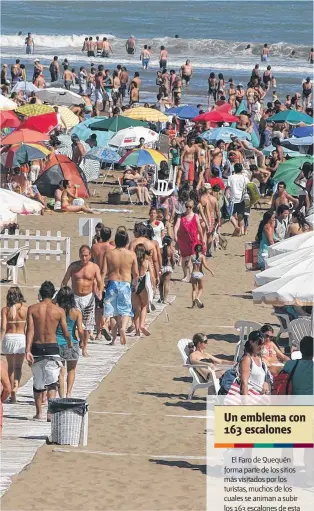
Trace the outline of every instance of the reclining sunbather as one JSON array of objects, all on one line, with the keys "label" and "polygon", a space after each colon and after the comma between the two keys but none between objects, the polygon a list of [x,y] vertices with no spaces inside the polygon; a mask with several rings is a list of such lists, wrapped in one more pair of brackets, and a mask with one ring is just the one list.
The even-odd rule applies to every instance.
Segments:
[{"label": "reclining sunbather", "polygon": [[[204,351],[208,342],[206,335],[201,333],[198,333],[193,336],[193,344],[191,343],[190,363],[194,365],[199,364],[208,364],[209,368],[216,370],[216,365],[228,365],[232,366],[234,363],[227,360],[220,359]],[[206,380],[207,380],[211,372],[205,368],[207,367],[196,367],[197,372]],[[226,370],[218,370],[215,377],[220,378],[225,371]]]}]

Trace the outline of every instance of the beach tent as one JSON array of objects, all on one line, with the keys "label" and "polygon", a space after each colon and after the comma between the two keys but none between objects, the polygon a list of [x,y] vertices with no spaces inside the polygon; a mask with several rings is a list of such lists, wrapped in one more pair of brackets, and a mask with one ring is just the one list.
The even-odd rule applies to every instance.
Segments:
[{"label": "beach tent", "polygon": [[284,181],[286,185],[286,189],[289,194],[296,196],[298,196],[301,190],[299,186],[294,183],[294,182],[300,173],[302,167],[305,162],[314,163],[314,157],[304,155],[304,156],[295,157],[280,163],[276,172],[273,179],[277,183],[280,181]]},{"label": "beach tent", "polygon": [[70,181],[72,186],[75,185],[79,185],[78,194],[77,196],[85,199],[89,197],[89,192],[86,178],[82,169],[66,156],[59,154],[54,154],[49,160],[45,168],[41,172],[35,183],[42,195],[49,197],[54,197],[54,194],[61,180],[65,179]]}]

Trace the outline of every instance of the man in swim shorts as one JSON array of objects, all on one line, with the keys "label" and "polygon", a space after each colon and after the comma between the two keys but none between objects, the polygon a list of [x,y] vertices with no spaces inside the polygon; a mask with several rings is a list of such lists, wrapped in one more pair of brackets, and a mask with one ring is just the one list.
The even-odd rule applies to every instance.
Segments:
[{"label": "man in swim shorts", "polygon": [[195,174],[195,156],[199,148],[195,144],[195,139],[189,139],[182,152],[181,158],[182,178],[182,182],[187,181],[189,182],[190,186],[194,186],[193,185]]},{"label": "man in swim shorts", "polygon": [[26,54],[30,54],[34,53],[34,47],[35,49],[34,41],[32,37],[31,33],[28,33],[27,37],[25,39],[26,50]]},{"label": "man in swim shorts", "polygon": [[132,283],[132,288],[136,290],[139,275],[136,254],[126,248],[129,242],[129,238],[126,231],[118,231],[115,236],[115,249],[106,251],[103,263],[101,274],[102,282],[108,275],[108,283],[105,296],[104,305],[104,317],[114,317],[116,324],[112,331],[113,338],[111,345],[115,344],[116,337],[119,329],[120,337],[120,344],[126,345],[126,329],[129,317],[133,316],[131,296],[131,281]]},{"label": "man in swim shorts", "polygon": [[135,39],[133,35],[130,35],[130,36],[126,43],[126,50],[129,55],[134,55],[135,51]]},{"label": "man in swim shorts", "polygon": [[80,247],[79,254],[80,260],[70,264],[62,281],[61,286],[66,286],[71,277],[72,287],[75,297],[76,306],[82,313],[84,335],[82,349],[82,355],[87,357],[87,346],[90,333],[93,332],[95,323],[95,295],[100,299],[101,299],[104,283],[101,279],[100,270],[97,264],[91,262],[91,248],[87,245],[83,245]]},{"label": "man in swim shorts", "polygon": [[[56,391],[59,381],[59,374],[61,366],[61,360],[59,354],[59,348],[56,339],[56,331],[59,324],[62,330],[63,335],[67,342],[68,347],[72,348],[71,338],[67,326],[65,313],[63,309],[51,302],[55,292],[54,284],[46,280],[41,286],[39,293],[39,297],[40,303],[32,305],[28,308],[27,318],[26,341],[26,359],[31,367],[33,375],[33,387],[36,410],[36,414],[33,419],[42,419],[42,392],[47,391],[48,399],[52,399],[56,397]],[[47,421],[51,420],[48,414]]]},{"label": "man in swim shorts", "polygon": [[187,59],[185,64],[182,65],[180,70],[180,74],[182,78],[182,81],[186,83],[185,84],[187,87],[193,75],[193,69],[189,59]]}]

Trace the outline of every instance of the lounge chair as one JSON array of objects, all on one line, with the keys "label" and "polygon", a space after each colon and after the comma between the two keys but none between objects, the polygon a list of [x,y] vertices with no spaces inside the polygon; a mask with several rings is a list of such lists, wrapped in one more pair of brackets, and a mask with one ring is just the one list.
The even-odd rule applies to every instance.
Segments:
[{"label": "lounge chair", "polygon": [[288,329],[289,335],[289,345],[292,346],[292,342],[295,347],[299,347],[301,339],[306,336],[313,336],[312,329],[312,323],[311,318],[303,317],[299,318],[294,320],[290,322]]},{"label": "lounge chair", "polygon": [[[184,367],[188,368],[189,372],[192,377],[192,385],[190,391],[188,395],[188,400],[192,399],[195,392],[198,388],[208,389],[208,394],[217,395],[220,387],[219,381],[216,376],[214,371],[209,368],[208,364],[198,364],[193,365],[189,363],[189,356],[190,354],[188,346],[192,341],[191,339],[182,339],[178,341],[177,347],[180,353],[184,362]],[[197,368],[205,368],[211,372],[207,381],[197,372]]]}]

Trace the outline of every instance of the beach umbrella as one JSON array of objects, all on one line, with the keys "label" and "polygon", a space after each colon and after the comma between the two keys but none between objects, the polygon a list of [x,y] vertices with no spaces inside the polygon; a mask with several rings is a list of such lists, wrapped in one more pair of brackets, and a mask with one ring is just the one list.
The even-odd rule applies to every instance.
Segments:
[{"label": "beach umbrella", "polygon": [[61,118],[61,124],[67,131],[71,129],[80,123],[79,119],[68,107],[64,106],[59,106],[58,109],[58,113],[60,114]]},{"label": "beach umbrella", "polygon": [[0,111],[0,129],[2,130],[6,128],[16,128],[20,127],[21,123],[21,122],[13,111]]},{"label": "beach umbrella", "polygon": [[148,123],[134,119],[120,115],[110,118],[103,118],[100,120],[94,120],[98,118],[93,118],[93,122],[89,125],[90,130],[110,131],[115,132],[131,127],[148,127]]},{"label": "beach umbrella", "polygon": [[297,250],[314,246],[314,231],[309,231],[286,239],[278,243],[269,246],[268,251],[268,256],[270,257],[289,252]]},{"label": "beach umbrella", "polygon": [[283,277],[293,277],[307,273],[313,273],[314,269],[314,259],[311,255],[311,257],[301,260],[297,261],[287,261],[277,265],[269,268],[259,273],[255,277],[255,282],[257,286],[262,286],[268,283]]},{"label": "beach umbrella", "polygon": [[58,120],[57,115],[54,111],[50,113],[44,114],[36,116],[29,117],[22,122],[21,128],[25,129],[29,129],[38,131],[42,133],[48,133],[54,129],[58,124]]},{"label": "beach umbrella", "polygon": [[208,130],[199,135],[199,137],[205,140],[211,144],[216,144],[217,140],[222,140],[225,142],[231,142],[231,135],[234,135],[241,140],[246,140],[251,141],[251,136],[250,134],[235,128],[227,127],[219,127],[221,128],[216,128],[212,130]]},{"label": "beach umbrella", "polygon": [[122,147],[133,147],[139,145],[140,138],[144,138],[146,143],[155,143],[159,140],[159,135],[155,131],[142,127],[131,127],[133,128],[128,128],[118,131],[109,141],[109,146]]},{"label": "beach umbrella", "polygon": [[284,304],[288,305],[309,306],[313,305],[314,298],[313,273],[309,272],[298,275],[281,277],[253,290],[253,299],[254,303],[267,303],[279,306]]},{"label": "beach umbrella", "polygon": [[169,160],[164,154],[159,151],[152,149],[135,149],[128,152],[120,159],[119,164],[122,166],[135,166],[139,167],[145,165],[160,165],[161,161]]},{"label": "beach umbrella", "polygon": [[302,123],[309,124],[313,124],[314,122],[313,118],[306,114],[305,113],[294,110],[283,110],[285,111],[281,111],[267,119],[267,122],[286,122],[290,124],[298,124],[302,122]]},{"label": "beach umbrella", "polygon": [[223,112],[215,110],[212,110],[212,111],[201,114],[193,118],[193,122],[220,122],[218,123],[225,122],[234,122],[238,121],[238,117],[230,114],[227,112]]},{"label": "beach umbrella", "polygon": [[17,109],[17,105],[15,102],[8,98],[0,94],[0,110],[2,111],[15,110]]},{"label": "beach umbrella", "polygon": [[68,90],[56,87],[51,88],[41,89],[36,95],[43,101],[51,105],[64,106],[70,107],[69,106],[85,104],[85,102],[82,96],[72,91],[68,91]]},{"label": "beach umbrella", "polygon": [[49,140],[49,136],[47,134],[43,134],[39,132],[34,130],[24,129],[17,129],[5,137],[1,139],[1,145],[9,145],[23,143],[33,143],[47,141]]},{"label": "beach umbrella", "polygon": [[16,109],[16,112],[20,114],[28,117],[41,115],[47,113],[54,112],[54,111],[53,107],[49,105],[39,104],[26,104],[22,106],[21,106]]},{"label": "beach umbrella", "polygon": [[295,128],[292,132],[292,135],[296,137],[302,137],[313,136],[314,134],[314,126],[303,126]]},{"label": "beach umbrella", "polygon": [[[302,154],[296,150],[292,150],[288,148],[284,147],[282,147],[283,151],[285,155],[289,155],[291,157],[295,157],[302,156]],[[269,156],[276,148],[272,145],[268,146],[266,146],[262,151],[262,152],[265,156]]]},{"label": "beach umbrella", "polygon": [[42,145],[38,144],[17,144],[11,146],[7,153],[7,155],[5,163],[5,167],[8,168],[22,165],[30,161],[40,159],[44,159],[52,152]]},{"label": "beach umbrella", "polygon": [[85,176],[87,182],[94,181],[98,179],[100,171],[100,162],[95,160],[84,157],[79,166],[82,170]]},{"label": "beach umbrella", "polygon": [[95,120],[104,119],[103,117],[96,117],[94,118],[88,119],[78,124],[73,128],[71,130],[70,134],[76,134],[80,139],[85,141],[89,138],[91,134],[95,134],[96,132],[97,138],[97,146],[103,146],[108,147],[108,142],[114,134],[112,131],[92,131],[89,127]]},{"label": "beach umbrella", "polygon": [[166,110],[165,114],[168,116],[170,115],[174,115],[181,119],[192,119],[197,116],[199,115],[199,110],[197,107],[193,106],[185,105],[181,105],[183,106],[174,107],[167,110]]},{"label": "beach umbrella", "polygon": [[158,110],[151,108],[139,107],[135,107],[137,108],[132,108],[123,112],[123,115],[130,118],[144,121],[157,122],[168,122],[168,117],[164,114]]},{"label": "beach umbrella", "polygon": [[314,213],[310,214],[310,215],[306,217],[307,222],[314,226]]},{"label": "beach umbrella", "polygon": [[121,158],[117,151],[104,147],[96,147],[91,149],[90,149],[85,156],[86,159],[91,159],[99,161],[110,164],[117,163]]},{"label": "beach umbrella", "polygon": [[313,163],[314,159],[313,156],[304,155],[302,156],[295,157],[281,163],[278,167],[276,172],[273,178],[276,184],[280,181],[284,181],[286,185],[286,189],[289,194],[296,196],[298,196],[300,192],[300,187],[294,183],[294,182],[300,173],[303,165],[305,162]]},{"label": "beach umbrella", "polygon": [[314,257],[314,244],[305,248],[301,248],[294,251],[287,252],[283,253],[279,253],[279,254],[265,259],[266,268],[270,268],[278,265],[291,263],[293,261],[296,263],[302,260],[306,259],[310,257]]},{"label": "beach umbrella", "polygon": [[24,81],[20,81],[19,83],[18,81],[12,89],[12,93],[13,92],[23,91],[29,94],[32,92],[36,92],[36,93],[41,90],[33,84],[34,83]]},{"label": "beach umbrella", "polygon": [[285,139],[285,142],[289,143],[292,145],[298,146],[307,145],[305,146],[313,145],[314,143],[314,135],[310,135],[303,137],[298,137],[300,138],[294,137],[289,139]]}]

